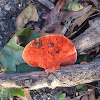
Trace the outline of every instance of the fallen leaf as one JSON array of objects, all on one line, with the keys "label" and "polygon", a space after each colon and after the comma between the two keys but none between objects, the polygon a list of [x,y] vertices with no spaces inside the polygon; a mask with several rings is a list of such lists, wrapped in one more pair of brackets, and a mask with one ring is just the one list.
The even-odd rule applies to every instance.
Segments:
[{"label": "fallen leaf", "polygon": [[[90,10],[92,6],[91,5],[84,8],[82,11],[76,13],[76,12],[74,13],[74,12],[71,12],[72,13],[72,16],[69,16],[69,18],[71,17],[72,18],[73,17],[74,18],[75,17],[75,18],[81,16],[82,14],[86,13],[86,11],[88,11],[88,8]],[[66,19],[66,17],[68,17],[68,12],[65,11],[64,13],[64,17],[63,20]],[[43,16],[43,19],[47,19],[49,15],[49,14],[45,15],[45,16]],[[69,15],[71,15],[69,11]],[[46,23],[47,25],[48,23]],[[53,28],[55,28],[52,26]],[[45,29],[47,28],[47,27]],[[70,19],[69,20],[70,20]],[[50,33],[51,33],[51,32]]]},{"label": "fallen leaf", "polygon": [[39,18],[38,15],[36,8],[30,3],[28,7],[23,10],[16,19],[16,20],[15,24],[16,28],[17,31],[25,26],[25,24],[26,24],[30,21],[38,21]]},{"label": "fallen leaf", "polygon": [[71,33],[70,31],[71,34],[70,34],[66,37],[70,38],[74,36],[86,23],[83,24],[75,31]]},{"label": "fallen leaf", "polygon": [[62,20],[62,22],[69,21],[71,19],[75,19],[81,16],[89,11],[92,7],[91,5],[85,7],[81,10],[76,12],[66,11],[64,11],[64,16]]},{"label": "fallen leaf", "polygon": [[[63,12],[60,13],[55,15],[52,14],[52,16],[48,16],[47,21],[45,22],[45,24],[41,31],[43,34],[44,32],[49,32],[55,29],[57,26],[59,26],[63,17]],[[48,21],[48,22],[47,22]]]},{"label": "fallen leaf", "polygon": [[39,37],[43,35],[38,34],[38,32],[36,31],[31,30],[31,27],[27,27],[29,28],[23,28],[17,32],[16,37],[16,39],[17,43],[22,44],[20,45],[24,46],[28,43],[34,39]]},{"label": "fallen leaf", "polygon": [[77,26],[79,27],[89,16],[95,12],[92,8],[91,10],[86,13],[82,16],[76,19],[75,20],[72,27],[71,32],[73,32],[74,27]]},{"label": "fallen leaf", "polygon": [[66,1],[67,0],[59,0],[54,8],[50,13],[48,16],[48,17],[44,23],[43,27],[41,31],[41,33],[48,32],[49,32],[53,30],[58,26],[59,26],[63,17],[63,12],[60,12],[61,7],[64,6],[64,5]]},{"label": "fallen leaf", "polygon": [[[69,11],[64,11],[64,16],[62,21],[63,21],[64,25],[63,24],[62,33],[63,35],[65,34],[65,35],[70,37],[77,33],[77,31],[79,31],[82,28],[80,27],[80,29],[77,29],[77,31],[73,33],[73,32],[71,32],[72,27],[74,19],[78,18],[79,17],[85,14],[87,12],[93,7],[90,5],[90,6],[86,6],[86,7],[85,6],[84,9],[76,12],[69,12]],[[83,27],[83,26],[82,26]],[[66,33],[66,34],[65,33]]]},{"label": "fallen leaf", "polygon": [[40,34],[44,36],[44,35],[48,35],[57,34],[62,34],[62,26],[60,25],[58,26],[52,31],[48,33],[44,33],[38,32]]},{"label": "fallen leaf", "polygon": [[66,94],[64,93],[59,93],[56,95],[56,99],[59,100],[64,100],[66,96]]},{"label": "fallen leaf", "polygon": [[74,11],[78,11],[83,9],[84,8],[81,4],[76,2],[77,1],[69,0],[64,7],[64,10]]},{"label": "fallen leaf", "polygon": [[35,39],[42,36],[42,35],[37,32],[38,31],[33,31],[33,32],[29,39],[25,41],[26,43],[27,44],[34,39]]},{"label": "fallen leaf", "polygon": [[0,64],[1,64],[3,68],[7,68],[9,70],[16,71],[16,65],[18,65],[22,63],[25,63],[22,58],[22,53],[24,49],[24,47],[20,46],[16,43],[15,36],[7,43],[7,45],[1,50],[0,51]]},{"label": "fallen leaf", "polygon": [[16,33],[16,38],[17,44],[25,46],[25,41],[27,41],[32,34],[33,32],[31,29],[31,27],[26,27],[28,28],[23,28]]},{"label": "fallen leaf", "polygon": [[18,88],[1,88],[0,91],[0,99],[3,100],[8,100],[10,97],[11,99],[12,100],[13,96],[20,95],[20,96],[24,96],[24,91],[22,89]]}]

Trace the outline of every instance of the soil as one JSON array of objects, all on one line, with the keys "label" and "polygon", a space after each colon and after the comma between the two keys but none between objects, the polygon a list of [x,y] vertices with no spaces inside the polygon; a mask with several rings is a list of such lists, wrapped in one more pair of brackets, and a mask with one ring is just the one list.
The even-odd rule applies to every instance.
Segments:
[{"label": "soil", "polygon": [[[21,12],[24,8],[26,8],[31,1],[29,0],[0,0],[0,49],[1,49],[6,45],[9,40],[16,32],[16,28],[14,22],[15,24],[16,18]],[[33,29],[35,23],[36,24],[41,28],[44,20],[43,21],[42,16],[49,12],[50,12],[50,10],[38,2],[37,1],[33,1],[32,4],[37,8],[39,16],[39,21],[37,23],[31,22],[29,22],[26,26],[30,25],[30,23]]]}]

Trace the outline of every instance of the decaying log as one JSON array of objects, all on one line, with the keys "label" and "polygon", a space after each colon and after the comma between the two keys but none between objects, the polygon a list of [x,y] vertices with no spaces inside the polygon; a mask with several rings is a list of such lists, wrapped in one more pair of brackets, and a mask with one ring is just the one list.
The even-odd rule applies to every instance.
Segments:
[{"label": "decaying log", "polygon": [[83,54],[87,52],[89,50],[99,45],[100,45],[100,27],[99,29],[100,25],[100,18],[96,18],[96,19],[90,22],[90,25],[88,29],[80,35],[73,40],[73,42],[77,50],[78,54]]},{"label": "decaying log", "polygon": [[58,87],[69,87],[74,86],[80,84],[88,83],[93,81],[100,80],[100,58],[99,61],[95,62],[93,62],[85,64],[78,64],[62,67],[58,70],[57,70],[52,74],[47,75],[46,73],[42,71],[40,72],[34,72],[23,74],[19,74],[5,75],[1,75],[0,78],[0,87],[5,88],[11,87],[18,88],[22,88],[30,90],[35,89],[37,89],[45,87],[53,88]]}]

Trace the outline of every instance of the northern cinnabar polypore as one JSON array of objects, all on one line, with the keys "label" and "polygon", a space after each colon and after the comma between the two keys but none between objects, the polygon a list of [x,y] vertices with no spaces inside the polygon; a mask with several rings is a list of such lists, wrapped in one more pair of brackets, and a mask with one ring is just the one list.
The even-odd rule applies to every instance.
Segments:
[{"label": "northern cinnabar polypore", "polygon": [[60,65],[62,65],[62,66],[74,64],[77,58],[77,53],[74,45],[73,44],[69,39],[62,35],[55,34],[53,35],[48,35],[37,38],[36,39],[31,41],[31,42],[27,44],[24,50],[22,55],[25,62],[31,66],[44,68],[45,70],[45,72],[51,73],[55,71],[55,70],[60,68]]}]

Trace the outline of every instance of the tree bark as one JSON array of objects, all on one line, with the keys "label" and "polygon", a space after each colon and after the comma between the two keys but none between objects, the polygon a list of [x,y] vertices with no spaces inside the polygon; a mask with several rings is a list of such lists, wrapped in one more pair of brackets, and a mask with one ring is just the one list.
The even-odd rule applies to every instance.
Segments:
[{"label": "tree bark", "polygon": [[100,46],[100,27],[99,29],[100,25],[100,18],[96,18],[96,19],[90,21],[90,25],[88,29],[80,35],[77,37],[72,41],[74,44],[77,50],[78,54],[83,54],[88,52],[86,51],[88,51],[96,47],[96,46]]},{"label": "tree bark", "polygon": [[100,58],[98,61],[84,64],[77,64],[68,66],[64,66],[60,68],[61,69],[55,71],[55,72],[51,74],[47,74],[43,71],[39,72],[40,71],[35,72],[20,74],[3,75],[0,76],[0,87],[3,88],[12,88],[10,87],[18,88],[22,88],[30,90],[43,88],[46,87],[52,88],[59,87],[68,87],[75,86],[75,85],[87,83],[95,81],[100,80]]}]

